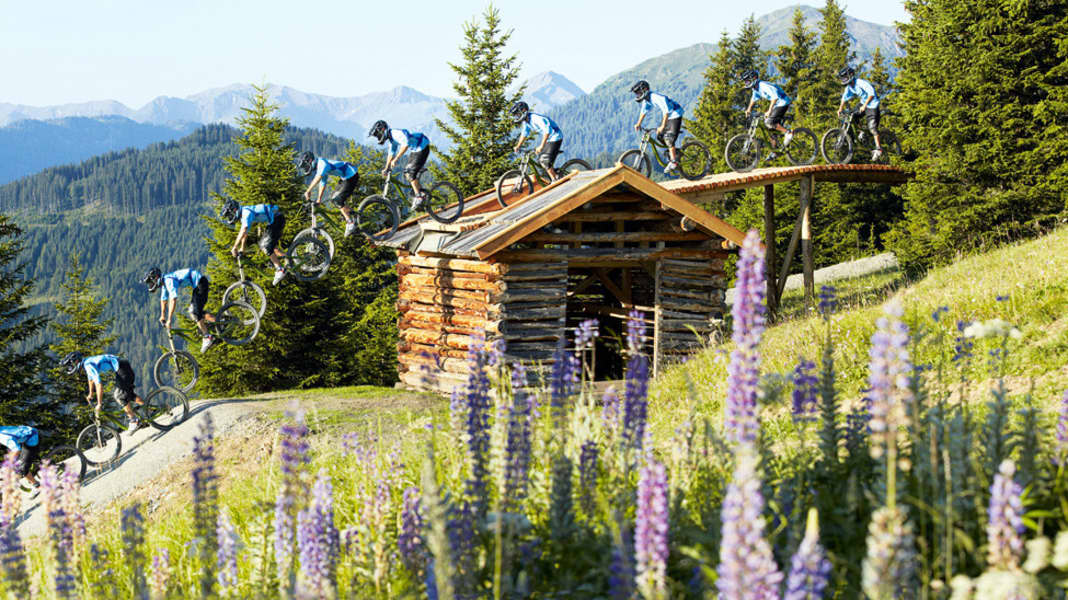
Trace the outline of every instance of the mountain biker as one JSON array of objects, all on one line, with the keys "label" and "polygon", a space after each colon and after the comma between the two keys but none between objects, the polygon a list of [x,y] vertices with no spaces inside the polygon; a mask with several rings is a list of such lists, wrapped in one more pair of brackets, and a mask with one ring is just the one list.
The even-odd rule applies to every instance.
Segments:
[{"label": "mountain biker", "polygon": [[538,155],[538,161],[546,170],[553,181],[559,178],[553,166],[559,154],[562,143],[562,133],[558,125],[546,116],[530,111],[529,106],[526,102],[518,101],[510,108],[510,113],[516,123],[522,125],[520,136],[514,147],[514,152],[518,153],[528,135],[536,131],[541,133],[541,139],[534,152]]},{"label": "mountain biker", "polygon": [[[753,69],[749,69],[742,74],[742,80],[745,86],[753,90],[749,104],[745,111],[745,116],[749,116],[755,103],[761,99],[770,100],[769,109],[764,113],[765,127],[784,133],[783,147],[788,146],[793,137],[793,131],[787,128],[782,124],[784,117],[792,102],[791,98],[776,84],[761,80],[757,71]],[[772,151],[766,159],[770,160],[776,157],[775,138],[771,137]]]},{"label": "mountain biker", "polygon": [[15,470],[20,476],[24,476],[37,486],[38,482],[35,475],[30,472],[30,467],[36,460],[39,453],[39,434],[37,429],[31,426],[23,425],[16,426],[0,426],[0,443],[11,451],[16,453],[15,460]]},{"label": "mountain biker", "polygon": [[322,158],[317,159],[312,152],[304,151],[300,158],[298,170],[302,177],[306,177],[314,171],[315,175],[304,194],[305,200],[311,200],[311,192],[318,184],[319,188],[316,204],[321,204],[323,194],[325,190],[327,177],[334,175],[342,180],[341,187],[331,195],[330,200],[338,205],[346,223],[344,234],[348,238],[355,230],[356,224],[351,214],[351,209],[346,205],[346,201],[355,190],[359,179],[358,168],[350,163],[344,161],[330,160]]},{"label": "mountain biker", "polygon": [[630,88],[641,108],[638,121],[634,126],[635,131],[640,131],[642,122],[653,106],[659,108],[663,115],[661,123],[657,128],[657,136],[669,149],[670,159],[669,163],[664,169],[665,174],[678,168],[677,151],[675,147],[681,128],[683,110],[681,105],[663,94],[651,92],[649,84],[646,80],[639,80]]},{"label": "mountain biker", "polygon": [[261,248],[267,254],[275,269],[272,285],[278,285],[285,275],[285,270],[281,263],[282,251],[277,247],[285,226],[285,217],[280,207],[272,204],[262,204],[242,206],[232,199],[227,199],[220,210],[220,216],[233,226],[240,220],[241,226],[231,250],[231,254],[236,257],[244,249],[248,234],[248,229],[253,223],[262,222],[267,224],[266,230],[260,241]]},{"label": "mountain biker", "polygon": [[84,358],[80,352],[75,351],[67,354],[60,363],[71,375],[81,367],[86,371],[88,386],[86,401],[91,405],[94,394],[96,398],[95,412],[99,413],[103,403],[103,387],[100,374],[109,371],[115,371],[115,388],[113,396],[115,400],[122,408],[129,420],[129,433],[135,431],[142,425],[130,405],[131,401],[142,404],[142,400],[135,391],[135,374],[128,360],[109,354],[103,354]]},{"label": "mountain biker", "polygon": [[428,195],[426,191],[422,189],[418,180],[418,176],[425,166],[430,153],[430,145],[428,137],[418,132],[410,132],[406,129],[390,128],[385,120],[377,120],[370,130],[368,136],[376,139],[380,145],[390,141],[390,150],[387,156],[387,161],[382,173],[383,177],[388,177],[389,173],[403,155],[407,152],[411,153],[406,165],[404,173],[415,194],[411,207],[412,211],[417,211],[426,200]]},{"label": "mountain biker", "polygon": [[195,269],[182,269],[163,275],[159,268],[153,267],[140,281],[147,286],[150,293],[154,292],[162,287],[160,302],[161,309],[160,324],[170,329],[179,289],[186,286],[192,288],[191,299],[188,309],[191,318],[195,321],[202,336],[201,352],[203,353],[215,343],[216,338],[208,332],[206,322],[215,322],[214,316],[204,310],[208,298],[210,286],[209,278]]},{"label": "mountain biker", "polygon": [[878,130],[880,119],[880,101],[872,84],[865,80],[857,78],[853,68],[848,66],[842,68],[838,73],[839,80],[845,87],[837,113],[840,118],[847,101],[855,97],[859,99],[861,103],[857,111],[866,113],[868,129],[874,138],[875,146],[871,159],[873,161],[877,160],[883,153]]}]

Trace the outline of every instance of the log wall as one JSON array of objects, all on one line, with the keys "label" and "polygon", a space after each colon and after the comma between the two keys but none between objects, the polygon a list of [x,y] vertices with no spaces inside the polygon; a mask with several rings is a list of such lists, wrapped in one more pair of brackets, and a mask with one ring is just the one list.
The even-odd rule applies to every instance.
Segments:
[{"label": "log wall", "polygon": [[726,310],[725,299],[726,284],[722,258],[698,261],[678,259],[660,259],[657,264],[655,287],[656,325],[654,347],[654,371],[658,372],[664,363],[676,360],[682,355],[693,353],[708,344]]}]

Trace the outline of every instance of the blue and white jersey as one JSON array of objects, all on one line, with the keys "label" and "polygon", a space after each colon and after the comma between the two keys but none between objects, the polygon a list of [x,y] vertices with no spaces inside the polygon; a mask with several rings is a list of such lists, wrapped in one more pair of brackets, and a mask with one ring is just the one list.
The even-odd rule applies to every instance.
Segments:
[{"label": "blue and white jersey", "polygon": [[752,102],[761,99],[768,100],[774,102],[773,106],[778,107],[789,105],[792,101],[788,95],[776,84],[765,81],[759,81],[752,94]]},{"label": "blue and white jersey", "polygon": [[18,451],[23,446],[36,446],[39,442],[38,432],[36,428],[24,425],[18,426],[0,426],[0,443],[13,451]]},{"label": "blue and white jersey", "polygon": [[358,171],[356,167],[349,163],[344,161],[338,161],[319,158],[317,162],[316,176],[320,178],[321,185],[325,185],[326,178],[332,175],[337,176],[343,180],[346,180],[356,175]]},{"label": "blue and white jersey", "polygon": [[424,134],[417,132],[410,132],[405,129],[390,128],[388,140],[390,145],[389,157],[395,155],[400,147],[404,145],[408,145],[408,152],[412,153],[416,153],[429,146],[429,139]]},{"label": "blue and white jersey", "polygon": [[640,115],[644,115],[649,112],[654,105],[664,114],[666,114],[668,119],[672,119],[681,118],[683,111],[681,105],[668,97],[662,94],[650,92],[647,99],[640,103]]},{"label": "blue and white jersey", "polygon": [[119,365],[119,357],[107,354],[101,354],[83,359],[83,366],[87,374],[89,380],[99,384],[101,383],[100,373],[111,371],[117,372]]},{"label": "blue and white jersey", "polygon": [[273,223],[278,207],[271,204],[258,204],[256,205],[242,206],[240,210],[240,218],[241,226],[245,228],[249,227],[254,223],[260,222],[269,224]]},{"label": "blue and white jersey", "polygon": [[527,118],[522,122],[521,131],[521,135],[525,137],[535,131],[544,135],[548,134],[547,142],[554,142],[562,140],[562,133],[558,125],[548,117],[537,113],[529,112]]},{"label": "blue and white jersey", "polygon": [[198,271],[194,269],[181,269],[164,275],[161,296],[161,301],[177,298],[178,290],[182,287],[186,287],[195,288],[204,276]]},{"label": "blue and white jersey", "polygon": [[855,97],[859,99],[862,103],[869,98],[873,98],[867,105],[868,108],[878,108],[879,104],[879,100],[875,90],[871,83],[865,80],[857,78],[852,85],[847,85],[843,93],[842,98],[843,103]]}]

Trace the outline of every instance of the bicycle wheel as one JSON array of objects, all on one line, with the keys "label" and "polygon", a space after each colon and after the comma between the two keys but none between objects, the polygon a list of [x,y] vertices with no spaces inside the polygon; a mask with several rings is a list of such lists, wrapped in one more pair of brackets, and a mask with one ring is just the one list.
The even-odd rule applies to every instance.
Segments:
[{"label": "bicycle wheel", "polygon": [[651,172],[651,164],[648,156],[644,153],[637,149],[632,149],[623,153],[616,162],[622,164],[637,171],[646,177],[649,177]]},{"label": "bicycle wheel", "polygon": [[[225,304],[230,301],[242,301],[251,305],[256,308],[259,315],[262,318],[267,306],[267,302],[264,290],[257,284],[249,280],[235,282],[225,289],[222,298],[222,303]],[[332,257],[333,253],[331,250],[330,254]]]},{"label": "bicycle wheel", "polygon": [[442,223],[449,223],[453,222],[462,215],[464,204],[464,199],[457,187],[448,182],[439,182],[430,189],[430,198],[426,208],[429,215],[435,220]]},{"label": "bicycle wheel", "polygon": [[190,391],[197,381],[199,373],[199,366],[196,360],[190,353],[182,351],[166,352],[157,359],[153,369],[153,378],[157,386],[171,386],[186,392]]},{"label": "bicycle wheel", "polygon": [[356,217],[359,231],[366,237],[374,241],[379,241],[392,235],[396,230],[399,224],[399,216],[394,205],[386,199],[379,195],[374,195],[366,198],[358,205]]},{"label": "bicycle wheel", "polygon": [[853,155],[853,141],[851,137],[848,133],[844,133],[840,128],[831,128],[823,136],[821,142],[821,153],[825,161],[829,164],[845,164],[849,163]]},{"label": "bicycle wheel", "polygon": [[97,466],[115,460],[121,452],[121,438],[118,430],[104,423],[98,425],[94,423],[87,426],[79,434],[76,444],[77,450],[81,452],[88,465]]},{"label": "bicycle wheel", "polygon": [[316,280],[324,276],[330,264],[332,256],[328,246],[321,237],[328,237],[319,235],[314,231],[310,229],[299,232],[287,250],[287,274],[290,274],[303,281]]},{"label": "bicycle wheel", "polygon": [[188,417],[189,409],[187,397],[181,390],[168,386],[163,386],[153,391],[145,398],[144,403],[139,410],[143,418],[153,427],[161,431],[166,431],[183,422]]},{"label": "bicycle wheel", "polygon": [[808,165],[813,163],[816,158],[818,150],[816,137],[812,131],[806,128],[795,128],[790,143],[785,148],[785,152],[789,161],[796,166]]},{"label": "bicycle wheel", "polygon": [[252,306],[243,302],[235,301],[224,305],[217,314],[215,322],[209,324],[215,335],[227,343],[238,346],[247,344],[255,338],[258,333],[261,323],[258,315]]},{"label": "bicycle wheel", "polygon": [[678,151],[679,161],[679,171],[683,178],[690,180],[696,180],[705,176],[711,170],[711,155],[707,147],[702,143],[696,140],[689,140],[681,145]]},{"label": "bicycle wheel", "polygon": [[36,466],[38,470],[40,465],[45,460],[56,466],[57,473],[61,478],[65,472],[69,470],[75,472],[79,482],[83,480],[87,469],[87,462],[84,456],[77,448],[65,445],[61,445],[52,448],[43,454],[41,463]]},{"label": "bicycle wheel", "polygon": [[499,177],[495,185],[496,197],[499,204],[502,208],[506,208],[509,204],[513,204],[518,200],[534,192],[533,183],[529,177],[522,174],[519,170],[514,169],[506,172]]},{"label": "bicycle wheel", "polygon": [[725,159],[729,167],[736,172],[746,172],[752,170],[760,161],[762,151],[760,139],[752,138],[747,134],[738,134],[729,140],[725,148]]},{"label": "bicycle wheel", "polygon": [[560,167],[555,170],[560,178],[574,172],[593,170],[592,168],[585,160],[575,158],[577,159],[571,159],[567,161]]}]

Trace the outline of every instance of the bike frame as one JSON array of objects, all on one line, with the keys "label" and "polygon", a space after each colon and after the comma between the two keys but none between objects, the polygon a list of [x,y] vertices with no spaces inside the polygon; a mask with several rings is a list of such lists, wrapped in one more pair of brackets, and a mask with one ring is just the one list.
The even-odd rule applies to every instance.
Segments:
[{"label": "bike frame", "polygon": [[[400,218],[403,219],[410,213],[410,205],[408,201],[408,192],[404,191],[407,188],[414,191],[410,183],[401,173],[394,173],[392,170],[385,179],[381,196],[397,208]],[[391,187],[395,187],[395,192],[401,197],[397,198],[391,197],[389,194]],[[416,175],[417,180],[428,170],[424,167]],[[429,193],[428,185],[423,184],[424,191]]]},{"label": "bike frame", "polygon": [[527,173],[532,173],[539,184],[546,185],[553,183],[547,169],[537,160],[537,155],[534,150],[524,151],[524,153],[517,162],[517,167],[521,174],[520,182],[529,174]]},{"label": "bike frame", "polygon": [[661,156],[661,149],[668,154],[668,146],[659,142],[653,134],[656,129],[646,128],[642,128],[642,134],[638,149],[643,154],[649,155],[646,151],[647,147],[652,146],[653,150],[651,153],[655,158],[658,164],[663,167],[668,164]]}]

